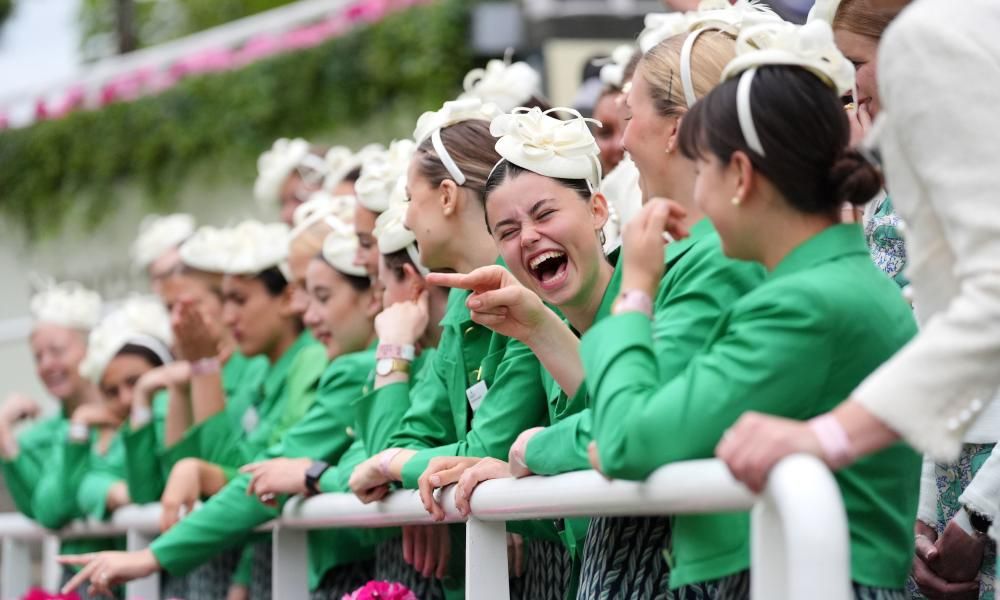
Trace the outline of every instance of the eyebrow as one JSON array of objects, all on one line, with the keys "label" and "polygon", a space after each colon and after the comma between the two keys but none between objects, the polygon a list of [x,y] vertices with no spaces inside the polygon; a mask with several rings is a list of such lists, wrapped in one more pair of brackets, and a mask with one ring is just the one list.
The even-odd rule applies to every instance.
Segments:
[{"label": "eyebrow", "polygon": [[[538,212],[544,203],[555,200],[553,198],[547,197],[538,201],[527,211],[533,216]],[[506,225],[515,225],[516,223],[514,219],[504,219],[494,225],[494,229],[498,229]]]}]

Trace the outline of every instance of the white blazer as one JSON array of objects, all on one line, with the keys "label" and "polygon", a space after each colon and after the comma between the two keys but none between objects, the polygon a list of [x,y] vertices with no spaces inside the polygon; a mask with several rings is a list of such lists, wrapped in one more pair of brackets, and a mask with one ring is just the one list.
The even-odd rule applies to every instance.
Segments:
[{"label": "white blazer", "polygon": [[943,462],[957,458],[967,429],[981,416],[1000,385],[1000,3],[995,0],[917,0],[892,23],[881,40],[878,68],[882,110],[876,132],[890,195],[904,222],[908,261],[907,272],[922,329],[905,348],[861,384],[852,396],[918,449]]}]

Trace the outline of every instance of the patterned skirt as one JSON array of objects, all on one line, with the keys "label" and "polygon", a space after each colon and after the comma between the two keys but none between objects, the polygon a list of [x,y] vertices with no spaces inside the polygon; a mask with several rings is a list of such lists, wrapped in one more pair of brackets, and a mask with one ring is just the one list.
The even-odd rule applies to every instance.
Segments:
[{"label": "patterned skirt", "polygon": [[324,575],[318,588],[312,591],[310,595],[310,600],[342,600],[343,596],[350,594],[373,579],[375,571],[375,561],[371,559],[363,561],[351,563],[330,569]]},{"label": "patterned skirt", "polygon": [[[674,590],[673,595],[675,600],[750,600],[750,574],[748,570],[710,582],[694,584]],[[876,588],[852,583],[855,600],[906,600],[907,596],[905,591],[901,589]]]},{"label": "patterned skirt", "polygon": [[272,543],[269,537],[267,540],[255,543],[252,547],[253,556],[249,592],[249,600],[270,600],[272,596]]},{"label": "patterned skirt", "polygon": [[419,600],[444,600],[444,592],[441,582],[434,578],[425,578],[403,559],[402,538],[395,538],[383,542],[377,546],[374,566],[375,580],[401,583],[411,590]]},{"label": "patterned skirt", "polygon": [[527,600],[564,600],[572,585],[573,565],[572,559],[564,544],[553,541],[534,539],[525,539],[523,560],[524,572],[520,587],[520,598]]},{"label": "patterned skirt", "polygon": [[670,541],[670,523],[667,517],[598,517],[591,520],[584,546],[583,561],[577,600],[666,600],[670,598],[669,587],[669,570],[662,553]]},{"label": "patterned skirt", "polygon": [[223,553],[196,568],[184,576],[171,576],[165,573],[161,573],[162,589],[162,597],[167,598],[182,598],[186,600],[215,600],[227,597],[232,581],[233,575],[241,556],[241,550],[231,550]]},{"label": "patterned skirt", "polygon": [[[935,478],[938,495],[937,500],[937,521],[934,525],[940,535],[947,524],[960,508],[959,498],[980,468],[990,456],[995,444],[964,444],[958,462],[947,464],[938,462],[935,467]],[[994,600],[995,596],[997,557],[996,544],[991,538],[987,543],[980,572],[980,600]],[[908,584],[910,596],[913,600],[921,600],[925,598],[919,591],[912,577]]]}]

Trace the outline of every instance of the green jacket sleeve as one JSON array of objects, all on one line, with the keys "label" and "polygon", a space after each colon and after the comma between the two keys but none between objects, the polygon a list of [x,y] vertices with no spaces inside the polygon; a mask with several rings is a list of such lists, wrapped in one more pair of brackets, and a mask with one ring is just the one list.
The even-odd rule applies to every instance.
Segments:
[{"label": "green jacket sleeve", "polygon": [[90,443],[77,443],[66,441],[60,450],[60,457],[56,464],[42,477],[33,495],[32,507],[36,520],[44,527],[51,529],[61,528],[72,520],[82,516],[77,503],[77,494],[84,476],[89,466]]},{"label": "green jacket sleeve", "polygon": [[592,439],[592,414],[589,408],[573,414],[558,422],[548,426],[533,436],[527,446],[525,455],[527,466],[533,472],[540,475],[553,475],[573,471],[590,469],[588,447]]},{"label": "green jacket sleeve", "polygon": [[[266,428],[270,430],[266,438],[262,440],[265,446],[270,446],[281,440],[285,433],[305,416],[318,397],[318,385],[329,363],[324,346],[313,344],[300,351],[290,369],[286,386],[286,396],[283,401],[283,405],[277,416],[266,423],[262,423],[262,429]],[[352,400],[360,394],[360,385],[357,390]]]},{"label": "green jacket sleeve", "polygon": [[[659,381],[650,321],[641,314],[629,313],[607,318],[584,336],[581,351],[594,408],[595,434],[603,470],[608,476],[629,479],[643,479],[659,466],[675,461],[710,457],[723,433],[746,410],[756,410],[801,419],[808,402],[790,406],[786,400],[789,396],[806,395],[820,386],[826,373],[827,345],[815,343],[827,334],[818,298],[803,298],[792,289],[730,316],[714,343],[691,360],[684,371],[665,384]],[[775,377],[775,365],[782,365],[781,372],[796,372],[796,377]]]},{"label": "green jacket sleeve", "polygon": [[323,493],[350,493],[349,480],[353,469],[369,457],[364,444],[361,440],[356,440],[342,456],[338,464],[332,466],[324,472],[318,483],[318,489]]},{"label": "green jacket sleeve", "polygon": [[108,516],[107,505],[108,492],[114,484],[122,481],[121,477],[106,471],[99,470],[97,471],[90,471],[86,473],[80,483],[76,498],[80,511],[86,516],[101,520]]},{"label": "green jacket sleeve", "polygon": [[[259,526],[280,515],[280,507],[272,508],[261,503],[255,496],[246,494],[249,475],[239,475],[195,511],[180,521],[172,528],[152,542],[151,549],[162,568],[173,575],[182,575],[226,549],[239,545]],[[282,506],[286,498],[281,497],[278,504]]]},{"label": "green jacket sleeve", "polygon": [[19,453],[13,460],[0,460],[0,468],[7,488],[17,509],[30,518],[35,518],[32,506],[34,493],[44,475],[60,458],[61,449],[58,445],[66,439],[65,418],[57,417],[39,423],[18,435]]},{"label": "green jacket sleeve", "polygon": [[150,422],[134,431],[126,422],[122,437],[125,449],[125,478],[131,500],[138,504],[157,502],[161,497],[165,484],[163,469],[161,458],[162,453],[155,432],[154,424]]},{"label": "green jacket sleeve", "polygon": [[516,340],[510,339],[507,343],[502,360],[497,367],[495,377],[482,403],[473,417],[471,428],[462,441],[418,451],[403,467],[403,485],[408,488],[416,488],[419,477],[424,471],[431,459],[437,456],[468,456],[491,457],[506,459],[511,445],[518,435],[525,430],[545,423],[547,412],[539,365],[536,358],[529,348]]},{"label": "green jacket sleeve", "polygon": [[408,406],[396,433],[392,435],[386,446],[418,449],[438,446],[456,440],[458,435],[455,429],[450,400],[446,383],[452,365],[446,357],[440,348],[423,370],[428,374],[416,381],[385,386],[375,391],[372,401],[378,404],[385,403],[390,409]]},{"label": "green jacket sleeve", "polygon": [[[403,419],[412,402],[409,393],[410,383],[397,383],[364,394],[356,403],[357,421],[357,428],[369,455],[374,455],[390,447],[390,439],[400,430]],[[435,349],[427,349],[422,352],[413,365],[412,381],[413,389],[419,390],[423,379],[430,375],[432,358],[435,354]],[[395,391],[380,393],[387,387],[396,387]]]},{"label": "green jacket sleeve", "polygon": [[43,466],[32,454],[21,451],[12,461],[4,460],[1,464],[4,481],[16,508],[28,517],[33,519],[32,495],[40,480],[43,472]]}]

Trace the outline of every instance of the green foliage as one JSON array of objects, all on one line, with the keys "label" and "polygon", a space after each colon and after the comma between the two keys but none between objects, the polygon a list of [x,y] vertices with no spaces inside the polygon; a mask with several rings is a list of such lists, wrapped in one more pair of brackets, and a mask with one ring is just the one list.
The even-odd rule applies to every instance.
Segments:
[{"label": "green foliage", "polygon": [[0,0],[0,27],[3,24],[12,11],[13,7],[13,0]]},{"label": "green foliage", "polygon": [[237,71],[190,78],[160,95],[112,105],[96,111],[78,111],[60,120],[41,122],[25,129],[0,131],[0,215],[22,226],[29,238],[56,234],[69,214],[81,215],[86,226],[94,226],[116,207],[115,183],[139,182],[151,209],[170,210],[173,193],[195,166],[242,163],[252,170],[256,156],[280,136],[309,136],[317,132],[331,132],[403,103],[429,110],[455,94],[470,61],[466,45],[467,6],[465,0],[445,0],[392,15],[376,25],[359,28],[319,47],[269,59]]}]

